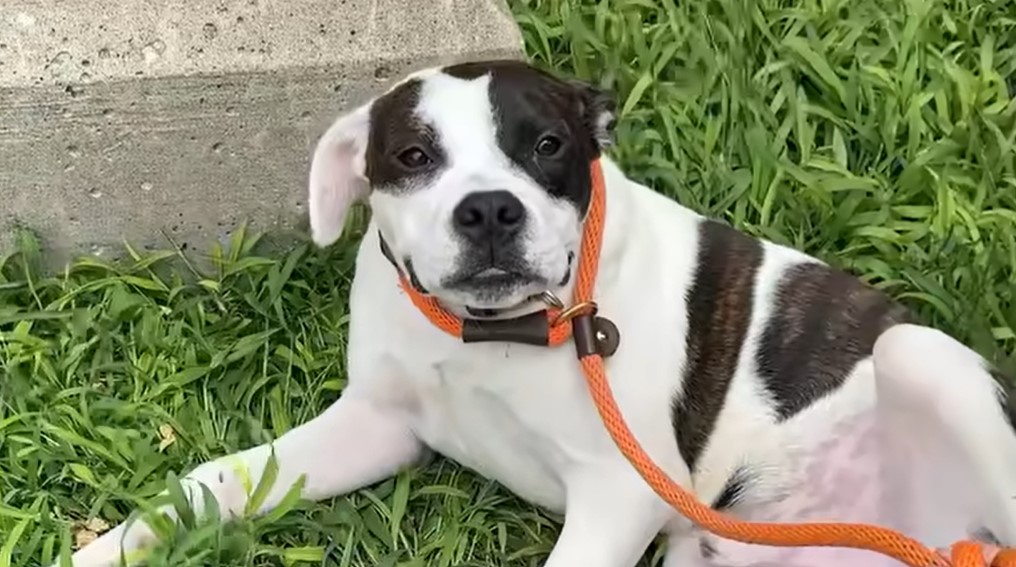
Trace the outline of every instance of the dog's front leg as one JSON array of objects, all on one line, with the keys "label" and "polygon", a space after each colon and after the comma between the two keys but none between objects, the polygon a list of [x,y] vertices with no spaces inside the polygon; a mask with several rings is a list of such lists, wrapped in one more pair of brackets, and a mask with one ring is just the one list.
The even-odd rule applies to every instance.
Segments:
[{"label": "dog's front leg", "polygon": [[[259,446],[202,464],[181,480],[196,515],[203,509],[203,484],[217,500],[221,518],[230,519],[243,514],[249,498],[248,488],[258,486],[273,450],[278,468],[276,480],[256,514],[262,514],[276,506],[302,475],[306,478],[301,494],[304,499],[318,500],[352,491],[390,476],[402,466],[412,463],[421,454],[422,446],[403,420],[394,413],[378,407],[369,400],[344,394],[339,400],[316,418],[286,433],[273,443]],[[102,567],[119,564],[121,553],[128,555],[154,542],[155,536],[150,527],[140,520],[119,525],[76,553],[72,558],[74,567]],[[172,510],[167,508],[166,513],[175,516]]]},{"label": "dog's front leg", "polygon": [[633,471],[623,470],[611,475],[591,475],[577,482],[569,482],[567,488],[567,500],[564,523],[561,533],[544,567],[633,567],[657,535],[674,513]]}]

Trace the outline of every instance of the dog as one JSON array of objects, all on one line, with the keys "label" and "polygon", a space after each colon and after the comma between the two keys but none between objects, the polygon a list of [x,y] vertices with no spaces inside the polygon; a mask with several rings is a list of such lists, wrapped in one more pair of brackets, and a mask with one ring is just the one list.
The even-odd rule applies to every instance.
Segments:
[{"label": "dog", "polygon": [[[309,215],[313,242],[325,248],[341,236],[350,205],[367,202],[373,214],[358,252],[351,292],[347,388],[329,409],[274,441],[198,465],[183,480],[194,510],[204,510],[205,487],[227,519],[242,513],[248,500],[243,479],[256,486],[272,453],[278,461],[278,479],[257,514],[271,510],[302,475],[304,499],[323,500],[373,484],[435,452],[500,483],[521,497],[564,518],[562,530],[545,563],[546,567],[631,567],[658,537],[665,543],[665,567],[839,567],[900,565],[884,556],[856,549],[768,547],[720,539],[698,529],[655,494],[614,445],[591,402],[574,349],[506,340],[466,342],[439,330],[409,299],[399,277],[464,321],[510,321],[546,310],[546,296],[571,297],[591,198],[591,164],[601,168],[606,208],[594,300],[619,331],[619,344],[604,364],[618,405],[641,446],[670,477],[716,509],[752,521],[868,521],[900,530],[938,549],[971,537],[1016,544],[1016,440],[1003,383],[987,360],[941,331],[918,324],[905,308],[853,276],[798,250],[755,238],[696,212],[629,178],[606,153],[612,143],[616,108],[609,91],[511,59],[460,63],[415,71],[334,122],[315,146],[309,176]],[[107,566],[155,541],[152,530],[142,521],[119,525],[72,555],[77,567]]]}]

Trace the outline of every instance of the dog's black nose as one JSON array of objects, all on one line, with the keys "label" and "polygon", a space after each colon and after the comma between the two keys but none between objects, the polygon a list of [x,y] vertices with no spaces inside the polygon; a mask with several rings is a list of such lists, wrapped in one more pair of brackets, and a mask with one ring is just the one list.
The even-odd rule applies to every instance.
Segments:
[{"label": "dog's black nose", "polygon": [[498,190],[494,191],[475,192],[468,195],[458,204],[453,212],[453,221],[456,232],[475,242],[496,241],[514,237],[525,223],[526,212],[523,203],[509,191]]}]

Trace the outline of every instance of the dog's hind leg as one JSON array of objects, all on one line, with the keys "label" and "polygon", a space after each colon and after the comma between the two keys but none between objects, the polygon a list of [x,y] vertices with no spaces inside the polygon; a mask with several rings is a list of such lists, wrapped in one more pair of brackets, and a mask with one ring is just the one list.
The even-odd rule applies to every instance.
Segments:
[{"label": "dog's hind leg", "polygon": [[947,547],[956,540],[976,537],[979,532],[988,531],[1004,545],[1016,545],[1016,434],[1003,406],[1006,394],[992,375],[984,358],[939,330],[908,324],[889,328],[873,346],[880,427],[883,444],[883,474],[892,503],[886,503],[886,509],[896,526],[932,546]]},{"label": "dog's hind leg", "polygon": [[[256,514],[262,514],[277,506],[302,475],[306,478],[301,495],[305,499],[318,500],[352,491],[390,476],[400,467],[411,463],[421,454],[422,446],[411,431],[398,417],[379,408],[369,401],[344,394],[339,400],[314,419],[284,434],[271,445],[265,444],[202,464],[184,477],[182,483],[194,512],[199,515],[204,509],[202,485],[207,488],[218,503],[221,517],[228,520],[244,513],[250,495],[248,488],[257,486],[273,452],[278,466],[276,480]],[[151,528],[141,520],[122,523],[73,555],[72,560],[74,567],[103,567],[120,564],[121,552],[126,556],[155,542],[155,535]],[[175,519],[175,511],[166,507],[165,512]]]}]

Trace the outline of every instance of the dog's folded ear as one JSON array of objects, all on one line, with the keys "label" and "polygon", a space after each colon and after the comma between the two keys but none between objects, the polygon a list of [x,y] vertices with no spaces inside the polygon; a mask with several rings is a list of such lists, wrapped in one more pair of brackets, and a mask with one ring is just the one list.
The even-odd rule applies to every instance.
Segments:
[{"label": "dog's folded ear", "polygon": [[320,138],[313,155],[309,177],[309,195],[308,204],[312,239],[320,247],[331,245],[341,236],[349,208],[357,201],[366,198],[369,192],[369,183],[365,175],[365,153],[369,135],[371,101],[339,117]]},{"label": "dog's folded ear", "polygon": [[610,146],[613,142],[613,131],[616,124],[616,101],[614,93],[607,89],[595,86],[588,82],[576,79],[569,79],[569,83],[579,94],[582,105],[581,111],[587,125],[593,135],[594,139],[601,150]]}]

